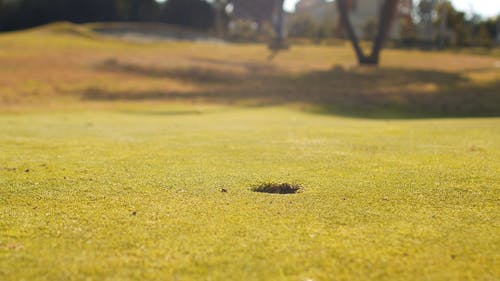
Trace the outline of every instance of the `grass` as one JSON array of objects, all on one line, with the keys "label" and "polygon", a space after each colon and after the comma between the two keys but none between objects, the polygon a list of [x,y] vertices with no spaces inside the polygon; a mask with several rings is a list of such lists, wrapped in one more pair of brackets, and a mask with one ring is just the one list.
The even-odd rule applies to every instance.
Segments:
[{"label": "grass", "polygon": [[[351,68],[351,50],[343,47],[301,46],[279,55],[271,64],[261,60],[266,51],[262,46],[172,43],[141,44],[79,34],[55,33],[50,28],[0,35],[0,95],[2,99],[0,121],[0,280],[9,280],[339,280],[496,280],[500,278],[500,232],[498,226],[500,187],[500,121],[498,117],[498,74],[493,57],[396,51],[386,51],[381,70]],[[299,182],[304,190],[291,196],[251,192],[251,187],[263,182]]]}]

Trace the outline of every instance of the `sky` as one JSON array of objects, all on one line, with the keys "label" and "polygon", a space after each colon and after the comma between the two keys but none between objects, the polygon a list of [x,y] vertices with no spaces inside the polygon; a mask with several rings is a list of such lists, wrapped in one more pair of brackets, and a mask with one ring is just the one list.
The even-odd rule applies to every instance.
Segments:
[{"label": "sky", "polygon": [[[473,12],[479,14],[484,17],[488,17],[495,16],[500,14],[500,0],[450,0],[458,10],[465,11],[469,13]],[[285,5],[287,10],[291,11],[294,9],[295,5],[299,0],[285,0]]]}]

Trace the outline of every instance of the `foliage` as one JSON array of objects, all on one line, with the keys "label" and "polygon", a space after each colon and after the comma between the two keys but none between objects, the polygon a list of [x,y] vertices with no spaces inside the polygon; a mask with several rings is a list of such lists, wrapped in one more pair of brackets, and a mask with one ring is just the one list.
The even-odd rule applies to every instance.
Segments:
[{"label": "foliage", "polygon": [[68,21],[77,23],[103,21],[163,21],[169,23],[183,25],[201,29],[208,29],[212,27],[214,19],[214,13],[212,5],[203,0],[170,0],[166,4],[160,5],[154,0],[15,0],[4,4],[0,12],[0,28],[7,30],[11,30],[30,27],[57,21]]},{"label": "foliage", "polygon": [[158,3],[154,0],[117,0],[117,12],[120,16],[120,20],[131,21],[152,21],[157,19],[160,12],[160,7]]},{"label": "foliage", "polygon": [[233,41],[239,41],[243,42],[248,41],[257,41],[259,37],[258,27],[257,24],[252,21],[248,20],[232,20],[229,26],[228,34],[228,38]]},{"label": "foliage", "polygon": [[296,38],[307,38],[312,39],[316,41],[320,41],[326,39],[334,37],[336,28],[336,23],[329,18],[325,18],[318,23],[308,15],[304,13],[304,15],[293,16],[289,22],[288,27],[289,37]]},{"label": "foliage", "polygon": [[[448,28],[454,32],[456,39],[456,44],[460,46],[471,46],[471,32],[469,23],[466,19],[465,13],[455,10],[452,4],[448,2],[444,2],[441,7],[437,5],[436,9],[439,11],[441,9],[446,9],[447,17],[447,24]],[[435,25],[441,24],[442,17],[440,12],[435,21]]]},{"label": "foliage", "polygon": [[199,29],[208,29],[212,27],[214,20],[215,12],[210,4],[203,0],[168,0],[163,9],[161,19],[168,23],[179,25],[188,26]]},{"label": "foliage", "polygon": [[318,33],[318,27],[316,23],[310,16],[306,15],[300,15],[292,18],[288,26],[289,32],[289,37],[308,38],[316,38]]},{"label": "foliage", "polygon": [[400,32],[400,39],[403,44],[408,45],[415,44],[418,40],[418,35],[417,28],[413,20],[405,19],[401,19],[400,22],[401,29]]},{"label": "foliage", "polygon": [[7,9],[7,13],[2,15],[0,19],[1,25],[5,29],[13,29],[29,27],[47,23],[53,21],[69,21],[78,22],[101,21],[111,21],[120,19],[117,13],[117,2],[113,1],[91,0],[19,0],[6,3]]},{"label": "foliage", "polygon": [[374,18],[370,18],[366,20],[363,26],[363,36],[365,40],[371,40],[375,37],[377,30],[378,23],[376,19]]},{"label": "foliage", "polygon": [[434,6],[435,0],[420,0],[417,6],[417,11],[420,21],[425,23],[434,21],[433,20]]},{"label": "foliage", "polygon": [[479,24],[477,33],[475,37],[475,42],[477,46],[488,47],[493,47],[495,43],[488,30],[488,28],[486,24]]},{"label": "foliage", "polygon": [[[436,1],[424,0],[418,4],[419,25],[423,32],[423,39],[431,43],[435,43],[439,42],[445,46],[474,47],[493,47],[497,35],[495,18],[489,19],[483,19],[477,15],[467,16],[464,12],[456,10],[451,1],[439,1],[435,4]],[[443,26],[446,29],[443,34],[442,30]]]}]

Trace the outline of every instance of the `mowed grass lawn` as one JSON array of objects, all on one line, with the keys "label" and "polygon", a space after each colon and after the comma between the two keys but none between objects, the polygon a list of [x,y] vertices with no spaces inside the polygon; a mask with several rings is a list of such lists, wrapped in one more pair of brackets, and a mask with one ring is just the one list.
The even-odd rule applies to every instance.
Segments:
[{"label": "mowed grass lawn", "polygon": [[[500,276],[500,134],[499,73],[496,56],[387,50],[381,69],[351,68],[353,58],[348,46],[297,46],[268,63],[263,46],[198,43],[139,43],[102,38],[81,27],[61,25],[0,36],[0,92],[2,112],[0,116],[0,280],[498,280]],[[300,194],[276,195],[251,192],[251,187],[263,182],[288,182],[302,185]]]}]

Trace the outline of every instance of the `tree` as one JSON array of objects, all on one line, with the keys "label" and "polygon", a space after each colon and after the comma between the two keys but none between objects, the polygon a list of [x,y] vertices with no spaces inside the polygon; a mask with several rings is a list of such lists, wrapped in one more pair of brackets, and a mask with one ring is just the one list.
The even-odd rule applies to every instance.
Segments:
[{"label": "tree", "polygon": [[284,49],[288,48],[287,47],[284,41],[284,11],[283,7],[284,3],[284,0],[276,0],[275,3],[273,19],[274,21],[274,28],[275,36],[269,46],[269,48],[273,51],[278,51]]},{"label": "tree", "polygon": [[414,44],[418,41],[418,34],[417,29],[415,24],[411,18],[402,18],[404,19],[400,19],[400,25],[401,27],[399,36],[400,36],[401,43],[405,45],[409,45]]},{"label": "tree", "polygon": [[436,0],[421,0],[418,5],[417,10],[418,15],[419,19],[424,31],[425,40],[429,43],[434,42],[434,29],[433,16],[435,12]]},{"label": "tree", "polygon": [[132,21],[150,21],[154,20],[156,16],[156,12],[158,9],[158,3],[154,0],[133,0],[123,1],[121,2],[126,2],[128,8],[125,14],[120,16],[125,20]]},{"label": "tree", "polygon": [[0,31],[2,31],[3,27],[4,15],[5,17],[4,12],[6,9],[5,5],[4,4],[3,0],[0,0]]},{"label": "tree", "polygon": [[204,0],[170,0],[165,3],[162,12],[162,20],[168,23],[179,25],[187,26],[198,29],[209,29],[213,26],[215,18],[215,11],[213,6]]},{"label": "tree", "polygon": [[233,11],[232,15],[237,18],[242,19],[247,19],[255,21],[258,25],[260,30],[262,24],[266,22],[273,22],[273,16],[275,13],[277,4],[279,6],[278,2],[283,3],[283,0],[232,0],[231,2],[233,6]]},{"label": "tree", "polygon": [[[457,11],[449,1],[443,1],[435,7],[436,11],[443,11],[441,12],[436,12],[437,17],[436,18],[434,24],[441,27],[441,24],[445,24],[447,29],[451,30],[454,34],[455,40],[457,45],[462,46],[470,46],[472,43],[472,28],[474,24],[474,20],[468,21],[464,12]],[[442,22],[446,21],[446,23]]]},{"label": "tree", "polygon": [[373,39],[377,31],[377,28],[378,24],[375,18],[368,18],[365,22],[363,26],[363,38],[366,40],[368,40]]},{"label": "tree", "polygon": [[494,43],[493,39],[491,35],[488,30],[488,26],[484,23],[483,23],[479,25],[478,30],[476,37],[476,43],[478,46],[485,47],[489,47],[487,48],[493,47]]},{"label": "tree", "polygon": [[337,0],[341,23],[347,34],[352,44],[358,60],[359,64],[366,65],[378,65],[381,51],[384,43],[389,33],[392,22],[397,8],[398,0],[385,0],[381,8],[378,23],[377,31],[374,40],[371,52],[368,56],[365,54],[360,45],[358,37],[355,32],[349,17],[349,0]]},{"label": "tree", "polygon": [[217,36],[222,37],[226,34],[229,20],[229,17],[227,11],[228,7],[231,3],[231,1],[229,0],[213,0],[213,4],[215,16],[214,22],[215,32]]},{"label": "tree", "polygon": [[306,38],[316,38],[318,32],[318,28],[315,22],[310,15],[299,15],[291,19],[288,27],[289,31],[289,37]]},{"label": "tree", "polygon": [[93,21],[110,21],[119,20],[115,1],[91,0],[17,0],[15,1],[4,1],[8,9],[2,11],[0,20],[6,30],[10,30],[30,27],[57,21],[70,21],[78,23]]}]

